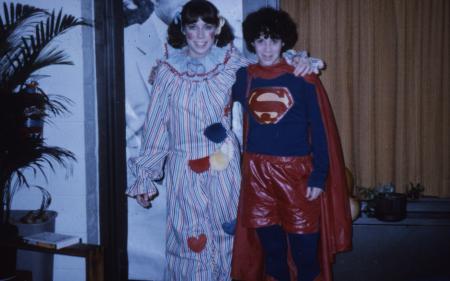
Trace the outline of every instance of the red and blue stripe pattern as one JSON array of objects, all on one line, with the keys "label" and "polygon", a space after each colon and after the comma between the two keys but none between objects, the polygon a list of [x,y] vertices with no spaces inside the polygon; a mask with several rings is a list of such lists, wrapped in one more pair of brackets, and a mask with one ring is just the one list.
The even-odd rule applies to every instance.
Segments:
[{"label": "red and blue stripe pattern", "polygon": [[[151,99],[143,133],[143,141],[140,156],[131,160],[132,169],[137,177],[136,182],[128,189],[127,194],[131,196],[144,193],[152,195],[158,193],[152,181],[164,177],[164,185],[167,189],[167,206],[166,257],[167,261],[166,280],[230,280],[231,253],[234,237],[222,229],[222,225],[227,225],[235,219],[240,185],[239,154],[238,142],[231,131],[230,119],[224,115],[224,110],[230,101],[231,87],[235,80],[236,70],[248,63],[232,46],[228,46],[220,60],[219,64],[204,73],[194,74],[182,71],[173,64],[170,57],[160,63],[154,81]],[[205,128],[215,123],[221,123],[225,127],[228,136],[236,147],[233,158],[225,170],[217,171],[209,169],[201,173],[196,173],[189,168],[188,161],[209,156],[220,148],[221,144],[209,140],[204,134]]]}]

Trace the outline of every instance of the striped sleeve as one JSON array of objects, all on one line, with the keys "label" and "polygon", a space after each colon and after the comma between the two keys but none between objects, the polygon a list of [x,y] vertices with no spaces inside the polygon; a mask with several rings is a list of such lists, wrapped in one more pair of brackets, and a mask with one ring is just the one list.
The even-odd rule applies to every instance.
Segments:
[{"label": "striped sleeve", "polygon": [[169,103],[170,95],[165,89],[165,83],[160,83],[157,75],[152,91],[150,101],[143,129],[142,138],[142,144],[139,157],[130,158],[129,163],[130,169],[136,178],[135,182],[127,189],[126,194],[132,197],[141,194],[147,194],[150,196],[157,194],[157,189],[154,180],[160,180],[163,176],[163,167],[165,159],[168,153],[169,146],[168,131]]}]

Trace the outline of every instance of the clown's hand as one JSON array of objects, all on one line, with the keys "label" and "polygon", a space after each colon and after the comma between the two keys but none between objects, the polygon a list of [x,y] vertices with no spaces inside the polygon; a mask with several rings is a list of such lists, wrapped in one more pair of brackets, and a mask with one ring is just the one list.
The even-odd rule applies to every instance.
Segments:
[{"label": "clown's hand", "polygon": [[143,193],[145,194],[140,194],[135,197],[138,204],[142,206],[144,208],[149,208],[151,205],[151,197],[147,194]]},{"label": "clown's hand", "polygon": [[288,63],[289,64],[295,67],[294,72],[295,76],[304,76],[312,73],[319,74],[320,70],[324,68],[324,64],[322,60],[308,56],[306,51],[296,52],[293,50],[289,50],[282,54],[283,56]]}]

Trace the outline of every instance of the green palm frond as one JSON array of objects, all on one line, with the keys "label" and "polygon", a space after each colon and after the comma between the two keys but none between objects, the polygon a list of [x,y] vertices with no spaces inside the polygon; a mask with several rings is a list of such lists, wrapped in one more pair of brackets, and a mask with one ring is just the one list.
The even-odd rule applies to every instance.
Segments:
[{"label": "green palm frond", "polygon": [[49,46],[53,39],[63,34],[70,29],[77,26],[88,25],[86,22],[71,15],[65,15],[61,10],[57,13],[53,12],[44,20],[42,20],[35,25],[35,30],[33,34],[26,37],[21,37],[21,43],[17,49],[12,53],[6,54],[8,62],[0,66],[2,88],[9,89],[13,86],[18,85],[23,85],[28,78],[35,72],[50,65],[54,65],[73,64],[68,59],[67,55],[62,51]]},{"label": "green palm frond", "polygon": [[54,116],[59,115],[66,113],[70,113],[69,109],[68,109],[67,105],[72,105],[73,101],[70,99],[64,96],[60,95],[48,95],[48,100],[50,101],[46,104],[46,108],[48,112],[54,115]]},{"label": "green palm frond", "polygon": [[15,32],[19,31],[23,32],[24,24],[28,23],[33,25],[33,19],[37,18],[40,14],[44,14],[47,12],[45,10],[31,6],[18,4],[10,3],[9,8],[6,3],[3,3],[3,14],[0,18],[0,39],[1,43],[0,48],[0,55],[3,55],[9,41],[11,41],[10,36],[12,36]]},{"label": "green palm frond", "polygon": [[34,81],[30,83],[36,75],[40,75],[43,68],[53,65],[67,65],[72,64],[66,54],[54,40],[76,26],[90,25],[83,20],[67,14],[63,14],[62,9],[57,12],[53,11],[49,13],[42,9],[15,3],[8,4],[3,3],[3,14],[0,10],[0,121],[0,185],[1,190],[0,195],[0,222],[7,221],[11,199],[11,193],[15,188],[10,186],[13,178],[17,179],[17,186],[29,186],[25,170],[29,170],[35,174],[40,174],[47,180],[46,170],[50,168],[54,173],[56,164],[71,171],[71,162],[76,160],[74,154],[64,148],[46,145],[39,128],[27,125],[30,120],[49,123],[49,117],[60,115],[68,111],[68,107],[71,103],[70,99],[60,95],[47,95]]},{"label": "green palm frond", "polygon": [[51,196],[50,194],[44,187],[36,185],[32,185],[34,186],[29,186],[31,187],[39,189],[41,193],[42,197],[41,201],[41,205],[38,210],[30,211],[25,215],[19,220],[23,223],[32,223],[34,224],[40,222],[45,222],[47,219],[47,215],[46,211],[51,203]]},{"label": "green palm frond", "polygon": [[24,172],[23,167],[31,170],[34,176],[41,174],[47,182],[48,180],[45,169],[49,167],[54,173],[55,169],[54,162],[65,168],[71,169],[71,161],[76,161],[75,155],[71,151],[58,147],[44,145],[39,139],[29,140],[29,147],[22,147],[27,153],[27,158],[19,158],[15,159],[16,172],[16,176],[19,184],[27,186],[29,185]]},{"label": "green palm frond", "polygon": [[30,6],[10,3],[9,8],[7,4],[3,2],[3,15],[0,16],[0,64],[3,65],[7,62],[7,58],[16,52],[17,52],[20,45],[22,37],[26,37],[33,34],[35,31],[34,27],[41,17],[48,14],[45,10]]},{"label": "green palm frond", "polygon": [[[7,3],[3,3],[3,15],[0,19],[1,34],[5,33],[11,33],[15,29],[20,26],[23,22],[32,19],[36,15],[42,13],[46,14],[47,12],[43,9],[32,6],[26,5],[10,3],[9,8]],[[4,40],[4,37],[0,38]]]}]

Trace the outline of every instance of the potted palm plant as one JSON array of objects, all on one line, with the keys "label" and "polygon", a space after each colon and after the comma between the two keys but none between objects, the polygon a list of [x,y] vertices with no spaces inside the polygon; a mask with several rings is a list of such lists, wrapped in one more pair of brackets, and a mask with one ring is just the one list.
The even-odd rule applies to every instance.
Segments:
[{"label": "potted palm plant", "polygon": [[[42,9],[17,3],[3,4],[3,13],[0,13],[0,183],[0,237],[1,241],[13,240],[17,235],[17,229],[10,223],[11,201],[15,191],[19,188],[25,186],[30,187],[25,171],[31,169],[34,174],[40,173],[46,177],[46,167],[53,171],[55,162],[67,168],[75,158],[73,153],[61,147],[46,145],[42,132],[43,124],[48,121],[49,117],[59,115],[67,111],[70,100],[62,96],[56,95],[47,95],[37,82],[37,73],[44,68],[53,65],[68,65],[72,64],[65,53],[52,44],[54,39],[74,27],[88,24],[81,19],[59,12],[48,12]],[[43,187],[37,187],[43,190],[44,195],[40,210],[29,214],[24,220],[45,220],[45,211],[50,201],[48,194]],[[1,259],[12,261],[10,265],[1,266],[0,278],[13,274],[16,269],[12,269],[15,258]],[[2,256],[6,253],[6,249],[2,249]]]}]

